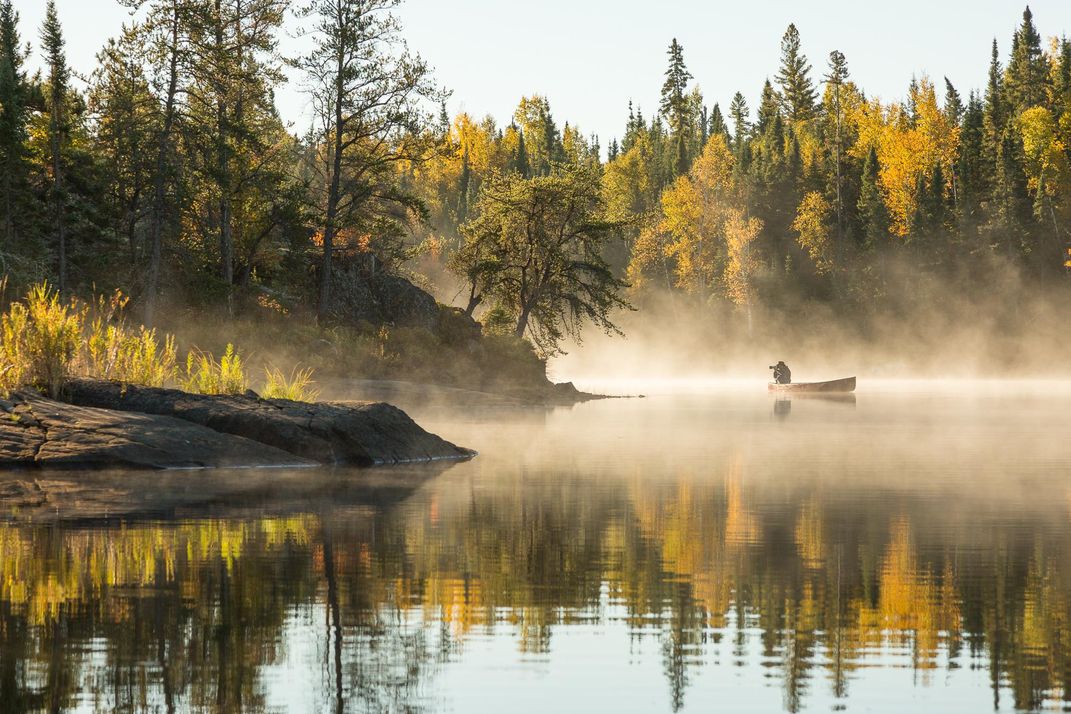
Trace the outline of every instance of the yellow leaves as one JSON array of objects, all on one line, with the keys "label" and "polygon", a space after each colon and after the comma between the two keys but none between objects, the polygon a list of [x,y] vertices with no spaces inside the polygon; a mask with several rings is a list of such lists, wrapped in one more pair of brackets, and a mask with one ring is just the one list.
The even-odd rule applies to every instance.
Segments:
[{"label": "yellow leaves", "polygon": [[828,223],[831,207],[824,197],[818,192],[809,192],[798,206],[797,215],[792,227],[799,234],[798,243],[808,254],[814,263],[816,270],[819,274],[829,273],[833,267],[833,247]]},{"label": "yellow leaves", "polygon": [[688,176],[680,176],[672,186],[663,192],[661,201],[663,214],[663,219],[659,226],[660,230],[670,233],[676,239],[675,243],[666,248],[667,255],[678,255],[684,252],[684,246],[701,240],[699,224],[703,214],[700,194]]},{"label": "yellow leaves", "polygon": [[666,257],[675,259],[676,284],[689,292],[702,293],[710,290],[715,282],[728,236],[727,222],[742,211],[736,206],[740,202],[733,175],[735,162],[724,137],[719,135],[711,138],[687,176],[681,176],[663,193],[661,201],[662,217],[657,230],[669,239],[664,248]]},{"label": "yellow leaves", "polygon": [[735,177],[735,159],[724,136],[716,135],[709,140],[687,175],[679,177],[661,196],[660,220],[656,226],[642,233],[633,248],[633,258],[629,268],[629,277],[635,288],[643,285],[645,271],[668,258],[673,259],[674,281],[676,286],[695,294],[710,294],[720,280],[726,296],[735,303],[748,306],[755,299],[751,280],[760,265],[757,253],[750,248],[764,225],[760,219],[746,217],[746,207]]},{"label": "yellow leaves", "polygon": [[805,567],[813,569],[822,568],[825,562],[826,537],[821,508],[817,500],[813,498],[801,507],[794,530],[794,537],[798,554]]},{"label": "yellow leaves", "polygon": [[717,255],[717,207],[703,201],[699,190],[690,178],[682,175],[662,196],[663,218],[657,229],[671,238],[664,248],[667,257],[675,258],[676,284],[692,293],[701,292],[709,287],[713,281]]},{"label": "yellow leaves", "polygon": [[456,117],[451,127],[451,138],[456,146],[453,159],[460,162],[466,155],[469,163],[470,170],[481,173],[488,171],[492,165],[492,157],[494,153],[494,138],[486,127],[473,121],[471,116],[463,112]]},{"label": "yellow leaves", "polygon": [[641,231],[632,247],[631,256],[627,271],[628,283],[636,290],[642,290],[648,284],[648,273],[657,265],[663,262],[665,257],[665,246],[662,234],[654,228],[647,228]]},{"label": "yellow leaves", "polygon": [[754,302],[755,294],[752,278],[760,266],[760,262],[751,245],[762,230],[763,222],[755,217],[745,218],[742,210],[734,209],[726,220],[724,228],[728,259],[723,276],[728,296],[737,305],[749,306]]},{"label": "yellow leaves", "polygon": [[1030,189],[1034,191],[1043,190],[1050,196],[1067,191],[1071,182],[1071,172],[1066,153],[1067,137],[1071,136],[1071,116],[1065,114],[1058,125],[1048,108],[1036,106],[1024,111],[1019,117],[1017,122],[1023,141],[1025,164]]},{"label": "yellow leaves", "polygon": [[627,152],[624,152],[605,165],[602,182],[603,197],[609,214],[616,217],[624,217],[630,214],[642,213],[650,208],[646,203],[647,197],[651,191],[651,179],[649,171],[650,153],[649,141],[644,133]]},{"label": "yellow leaves", "polygon": [[917,207],[916,193],[919,176],[927,177],[938,164],[945,169],[945,176],[952,176],[951,167],[955,159],[960,130],[951,122],[938,105],[933,83],[924,76],[913,89],[911,98],[915,111],[914,121],[902,104],[883,106],[879,100],[871,100],[850,111],[849,118],[857,128],[858,138],[850,153],[858,158],[864,158],[872,146],[876,149],[881,166],[879,182],[891,220],[891,231],[897,235],[906,236]]},{"label": "yellow leaves", "polygon": [[733,176],[735,165],[735,160],[729,148],[726,138],[722,135],[715,135],[708,141],[701,155],[695,162],[690,173],[695,179],[707,200],[727,200],[734,197],[735,187]]}]

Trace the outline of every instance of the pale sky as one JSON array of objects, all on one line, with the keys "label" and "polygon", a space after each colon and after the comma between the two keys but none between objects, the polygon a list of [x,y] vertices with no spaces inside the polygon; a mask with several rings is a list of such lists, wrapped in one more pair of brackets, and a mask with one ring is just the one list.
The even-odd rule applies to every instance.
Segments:
[{"label": "pale sky", "polygon": [[[725,112],[734,91],[742,90],[754,112],[763,81],[777,71],[780,38],[788,24],[795,21],[817,78],[824,74],[828,52],[837,48],[846,55],[852,76],[871,97],[902,98],[913,74],[930,76],[940,88],[946,74],[963,94],[984,85],[992,38],[997,37],[1004,58],[1025,4],[1020,0],[898,0],[891,2],[828,0],[760,0],[753,2],[710,0],[537,0],[521,4],[492,0],[406,0],[400,11],[409,45],[435,67],[438,82],[454,92],[448,106],[452,114],[461,109],[479,117],[489,114],[506,124],[521,95],[539,93],[547,96],[559,125],[567,121],[588,133],[599,133],[604,150],[611,137],[622,135],[630,98],[649,116],[656,109],[668,45],[674,36],[683,45],[686,62],[710,105],[717,101]],[[56,0],[73,68],[86,75],[94,68],[96,52],[129,16],[114,0]],[[1042,37],[1071,35],[1071,0],[1036,0],[1030,4]],[[39,65],[38,38],[45,0],[15,0],[22,37],[35,46],[31,66]],[[278,91],[281,113],[303,130],[306,104],[295,86]]]}]

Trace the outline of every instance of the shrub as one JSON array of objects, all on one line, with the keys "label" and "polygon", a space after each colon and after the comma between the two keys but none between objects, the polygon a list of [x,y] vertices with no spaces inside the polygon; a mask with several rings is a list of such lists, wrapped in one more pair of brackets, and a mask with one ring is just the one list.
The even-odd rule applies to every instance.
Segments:
[{"label": "shrub", "polygon": [[28,369],[29,361],[26,352],[25,336],[29,317],[28,309],[21,303],[13,303],[8,311],[0,319],[0,370],[0,394],[5,395],[24,384]]},{"label": "shrub", "polygon": [[136,332],[132,331],[120,315],[129,300],[117,291],[110,300],[99,298],[86,340],[85,353],[85,372],[89,376],[155,387],[161,387],[174,378],[176,369],[176,350],[173,336],[165,334],[162,345],[155,330],[139,326]]},{"label": "shrub", "polygon": [[9,314],[13,315],[24,310],[26,314],[17,316],[16,321],[26,320],[20,334],[12,335],[14,339],[23,341],[22,353],[27,367],[25,376],[36,386],[42,389],[52,398],[57,397],[70,372],[72,364],[82,342],[82,330],[85,311],[72,302],[64,304],[60,300],[59,294],[43,283],[31,289],[26,299],[25,307],[13,305]]},{"label": "shrub", "polygon": [[319,394],[318,390],[312,387],[313,368],[302,369],[295,367],[290,374],[289,377],[279,369],[266,367],[265,372],[266,378],[265,385],[261,393],[264,398],[273,399],[285,399],[293,401],[311,402],[316,400]]},{"label": "shrub", "polygon": [[185,376],[179,379],[181,388],[188,392],[203,394],[242,394],[247,388],[242,360],[232,344],[228,344],[224,354],[217,363],[211,354],[193,350],[187,355]]}]

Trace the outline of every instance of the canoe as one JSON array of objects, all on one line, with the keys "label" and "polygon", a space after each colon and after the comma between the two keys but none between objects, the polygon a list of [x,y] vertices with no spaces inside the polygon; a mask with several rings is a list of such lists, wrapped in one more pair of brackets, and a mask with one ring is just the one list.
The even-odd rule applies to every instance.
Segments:
[{"label": "canoe", "polygon": [[786,384],[769,383],[768,388],[770,392],[787,392],[792,393],[796,392],[807,393],[819,392],[826,393],[845,393],[854,391],[856,386],[856,376],[846,378],[820,382],[802,382]]}]

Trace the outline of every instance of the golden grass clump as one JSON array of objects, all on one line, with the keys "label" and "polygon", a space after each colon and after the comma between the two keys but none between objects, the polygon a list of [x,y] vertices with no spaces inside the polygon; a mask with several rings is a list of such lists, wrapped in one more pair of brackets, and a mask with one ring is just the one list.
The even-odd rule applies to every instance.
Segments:
[{"label": "golden grass clump", "polygon": [[308,402],[316,401],[320,391],[312,387],[313,383],[312,377],[314,372],[312,368],[302,369],[295,367],[288,377],[280,368],[265,367],[265,385],[262,390],[261,396],[268,399],[284,399],[293,401]]},{"label": "golden grass clump", "polygon": [[185,375],[179,377],[180,386],[184,391],[200,394],[241,394],[246,391],[247,386],[242,359],[232,344],[228,344],[224,354],[217,363],[211,354],[199,351],[192,351],[187,355]]},{"label": "golden grass clump", "polygon": [[53,398],[57,397],[69,375],[82,342],[82,327],[86,311],[74,302],[62,302],[58,292],[43,283],[31,289],[24,302],[13,303],[3,318],[3,360],[4,384],[8,390],[29,383],[39,388]]},{"label": "golden grass clump", "polygon": [[0,318],[0,395],[25,386],[34,386],[53,398],[57,398],[65,382],[74,375],[113,380],[156,387],[163,386],[175,378],[176,347],[172,335],[159,337],[155,329],[129,326],[121,314],[129,299],[117,291],[110,299],[100,298],[92,308],[74,299],[63,301],[58,293],[44,282],[31,289],[22,301],[13,302]]},{"label": "golden grass clump", "polygon": [[166,334],[162,342],[158,339],[156,330],[139,325],[136,330],[132,329],[120,315],[129,300],[117,291],[110,300],[99,299],[86,341],[85,354],[87,374],[92,377],[154,387],[162,387],[174,378],[176,371],[176,351],[174,337]]}]

